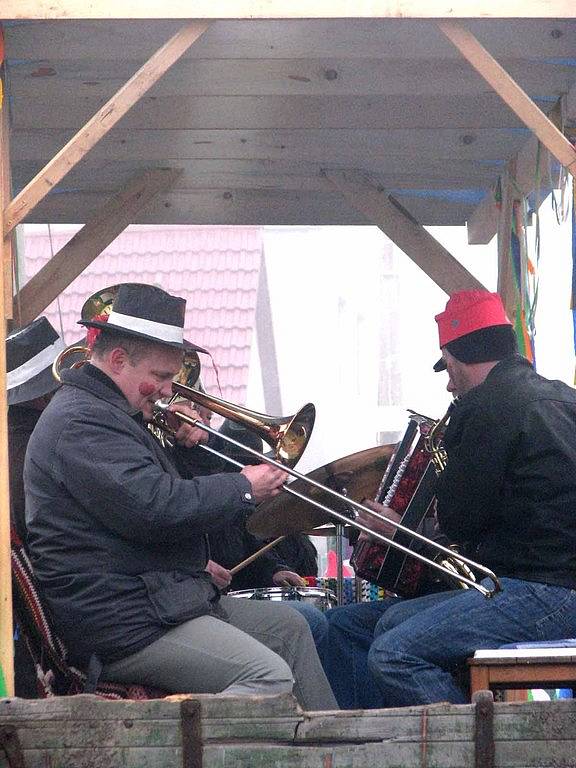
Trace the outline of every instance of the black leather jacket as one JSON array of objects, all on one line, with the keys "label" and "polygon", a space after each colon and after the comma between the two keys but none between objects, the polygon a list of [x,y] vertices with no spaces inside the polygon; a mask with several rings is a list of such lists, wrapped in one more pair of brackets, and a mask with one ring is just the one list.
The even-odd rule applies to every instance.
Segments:
[{"label": "black leather jacket", "polygon": [[26,513],[29,546],[34,569],[62,636],[77,663],[83,663],[95,652],[104,663],[132,654],[157,639],[171,627],[218,609],[219,594],[204,569],[207,559],[205,534],[241,519],[252,509],[250,484],[243,475],[227,473],[186,480],[181,478],[167,452],[161,447],[110,379],[91,366],[63,373],[64,383],[43,413],[29,442],[25,465]]},{"label": "black leather jacket", "polygon": [[442,531],[455,542],[470,541],[472,557],[490,568],[498,575],[576,588],[576,391],[562,382],[548,380],[537,374],[523,357],[515,355],[498,363],[490,372],[484,382],[467,393],[456,405],[447,428],[444,441],[448,457],[447,467],[439,479],[436,493],[438,518]]}]

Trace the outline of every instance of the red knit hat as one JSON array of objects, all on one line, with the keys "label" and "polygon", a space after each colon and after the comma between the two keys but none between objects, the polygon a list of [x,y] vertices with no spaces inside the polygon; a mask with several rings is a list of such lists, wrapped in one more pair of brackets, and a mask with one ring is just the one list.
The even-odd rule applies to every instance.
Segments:
[{"label": "red knit hat", "polygon": [[497,293],[491,293],[487,291],[472,290],[458,292],[451,295],[446,305],[445,311],[435,316],[439,333],[439,344],[441,348],[450,342],[481,329],[494,326],[511,325],[506,313],[500,297]]}]

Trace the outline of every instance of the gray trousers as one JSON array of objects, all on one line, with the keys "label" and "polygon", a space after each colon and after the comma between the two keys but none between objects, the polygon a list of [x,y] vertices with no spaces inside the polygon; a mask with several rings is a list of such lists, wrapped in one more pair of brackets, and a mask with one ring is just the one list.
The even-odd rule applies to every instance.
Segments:
[{"label": "gray trousers", "polygon": [[248,600],[222,596],[221,605],[228,616],[228,622],[213,616],[198,617],[170,630],[161,638],[137,653],[104,667],[102,678],[110,681],[151,686],[174,693],[221,693],[233,695],[257,694],[262,695],[293,691],[304,710],[326,710],[339,708],[321,666],[308,623],[299,613],[281,602]]}]

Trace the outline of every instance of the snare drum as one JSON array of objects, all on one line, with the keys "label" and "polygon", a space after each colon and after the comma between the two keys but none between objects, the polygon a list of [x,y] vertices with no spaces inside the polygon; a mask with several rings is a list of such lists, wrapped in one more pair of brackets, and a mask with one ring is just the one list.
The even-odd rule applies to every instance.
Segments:
[{"label": "snare drum", "polygon": [[228,592],[226,596],[256,600],[283,601],[295,601],[304,602],[310,604],[324,612],[337,605],[336,595],[331,590],[308,587],[291,587],[276,587],[247,589]]}]

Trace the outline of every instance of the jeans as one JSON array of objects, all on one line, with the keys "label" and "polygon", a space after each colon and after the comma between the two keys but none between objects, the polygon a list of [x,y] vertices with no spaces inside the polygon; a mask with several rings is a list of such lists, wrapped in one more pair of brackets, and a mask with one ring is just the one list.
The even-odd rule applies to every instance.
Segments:
[{"label": "jeans", "polygon": [[328,611],[325,615],[328,626],[327,639],[320,653],[320,657],[327,676],[340,707],[344,709],[357,709],[378,708],[384,705],[375,680],[368,668],[368,653],[374,638],[374,631],[379,620],[388,608],[402,601],[401,598],[387,598],[383,600],[341,606]]},{"label": "jeans", "polygon": [[328,634],[328,622],[324,613],[314,606],[303,601],[285,601],[283,604],[298,611],[307,621],[319,655],[322,657]]},{"label": "jeans", "polygon": [[376,625],[373,642],[368,655],[368,669],[377,682],[384,706],[392,707],[438,702],[465,703],[468,696],[452,675],[478,649],[497,648],[506,643],[553,640],[576,636],[576,591],[563,587],[502,577],[503,591],[491,598],[485,598],[475,589],[451,591],[400,602],[384,612]]},{"label": "jeans", "polygon": [[[382,600],[348,605],[332,609],[325,614],[328,621],[328,636],[320,657],[325,671],[340,707],[344,709],[364,709],[383,708],[387,706],[376,679],[368,667],[368,655],[376,634],[380,634],[378,628],[385,619],[386,612],[393,607],[397,617],[407,617],[416,609],[412,605],[417,601],[394,597],[389,597]],[[429,604],[443,599],[452,592],[443,591],[429,594],[419,599]]]}]

